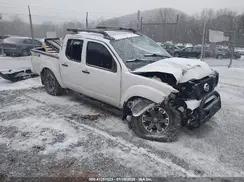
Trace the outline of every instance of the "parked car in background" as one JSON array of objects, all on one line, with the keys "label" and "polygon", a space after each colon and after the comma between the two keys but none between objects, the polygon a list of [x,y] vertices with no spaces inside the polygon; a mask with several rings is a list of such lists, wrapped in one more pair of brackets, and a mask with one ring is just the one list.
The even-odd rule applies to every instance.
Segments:
[{"label": "parked car in background", "polygon": [[[204,57],[211,57],[212,53],[209,47],[205,46],[204,49]],[[198,54],[199,52],[201,56],[202,46],[203,45],[197,45],[195,46],[194,47],[194,51],[198,52]]]},{"label": "parked car in background", "polygon": [[177,50],[174,52],[174,56],[176,57],[180,57],[189,58],[189,57],[200,58],[201,52],[201,50],[199,53],[199,49],[194,47],[185,47],[187,48]]},{"label": "parked car in background", "polygon": [[0,36],[0,42],[4,39],[10,37],[7,35],[3,35],[5,36]]},{"label": "parked car in background", "polygon": [[[220,59],[229,58],[231,57],[231,53],[229,49],[225,48],[218,48],[216,51],[216,58]],[[234,50],[233,58],[235,59],[239,59],[241,58],[241,54],[239,52],[235,51]]]},{"label": "parked car in background", "polygon": [[174,45],[181,49],[182,49],[187,47],[182,43],[178,43]]},{"label": "parked car in background", "polygon": [[239,53],[241,56],[244,55],[244,48],[235,48],[235,51]]},{"label": "parked car in background", "polygon": [[1,42],[1,46],[3,51],[5,55],[10,56],[27,56],[31,55],[30,50],[36,47],[41,47],[42,45],[43,44],[39,41],[34,39],[35,40],[30,39],[32,38],[24,37],[11,36],[6,38]]},{"label": "parked car in background", "polygon": [[0,55],[3,55],[4,54],[2,44],[3,40],[9,36],[0,36]]},{"label": "parked car in background", "polygon": [[161,44],[161,45],[170,55],[174,56],[175,52],[175,51],[179,51],[182,49],[178,47],[173,44],[168,44],[164,43],[166,44]]}]

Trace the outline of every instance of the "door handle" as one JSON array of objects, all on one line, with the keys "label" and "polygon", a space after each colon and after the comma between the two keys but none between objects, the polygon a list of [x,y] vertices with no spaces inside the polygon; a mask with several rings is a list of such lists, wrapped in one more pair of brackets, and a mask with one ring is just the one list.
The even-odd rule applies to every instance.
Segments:
[{"label": "door handle", "polygon": [[69,66],[66,64],[61,64],[62,66],[67,67]]},{"label": "door handle", "polygon": [[90,72],[86,70],[82,70],[82,73],[89,74],[90,74]]}]

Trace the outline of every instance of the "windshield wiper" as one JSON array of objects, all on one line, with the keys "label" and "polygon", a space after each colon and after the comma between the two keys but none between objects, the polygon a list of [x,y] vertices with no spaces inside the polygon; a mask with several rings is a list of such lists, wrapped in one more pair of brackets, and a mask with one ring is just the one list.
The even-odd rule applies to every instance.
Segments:
[{"label": "windshield wiper", "polygon": [[169,56],[165,55],[158,54],[154,53],[150,54],[144,54],[144,57],[158,57],[169,58]]}]

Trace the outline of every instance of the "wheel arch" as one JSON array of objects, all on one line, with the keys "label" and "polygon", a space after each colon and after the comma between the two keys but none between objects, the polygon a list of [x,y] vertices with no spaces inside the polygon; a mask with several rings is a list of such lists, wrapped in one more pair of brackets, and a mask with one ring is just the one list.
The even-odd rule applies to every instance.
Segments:
[{"label": "wheel arch", "polygon": [[[134,96],[128,99],[124,104],[123,117],[122,119],[126,119],[128,122],[129,128],[131,128],[135,133],[138,136],[145,139],[164,142],[171,142],[176,140],[178,130],[181,125],[180,124],[181,121],[179,112],[172,110],[171,106],[170,106],[168,101],[171,96],[169,95],[161,101],[160,105],[159,105],[145,97]],[[141,128],[139,123],[141,118],[143,118],[142,114],[150,109],[156,107],[163,107],[163,108],[167,113],[170,119],[170,123],[169,125],[164,131],[161,135],[149,133],[145,133]],[[126,104],[127,102],[134,100],[131,104]]]},{"label": "wheel arch", "polygon": [[46,70],[48,70],[53,73],[55,77],[60,85],[60,86],[64,88],[64,86],[61,79],[60,75],[57,74],[59,73],[55,73],[58,71],[55,71],[48,67],[43,67],[40,72],[41,77],[41,81],[43,85],[43,74],[44,74]]}]

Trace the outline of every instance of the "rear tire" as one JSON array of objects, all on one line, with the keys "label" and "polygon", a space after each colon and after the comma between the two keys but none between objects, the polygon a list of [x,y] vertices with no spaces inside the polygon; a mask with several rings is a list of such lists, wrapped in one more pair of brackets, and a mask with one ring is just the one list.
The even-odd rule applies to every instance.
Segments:
[{"label": "rear tire", "polygon": [[26,50],[23,50],[22,55],[23,56],[29,56],[30,54],[31,53]]},{"label": "rear tire", "polygon": [[[172,142],[176,140],[178,131],[181,124],[180,114],[176,111],[171,108],[168,103],[165,102],[160,106],[156,106],[152,109],[157,109],[155,108],[158,107],[158,109],[163,111],[167,117],[169,119],[165,120],[166,117],[164,117],[164,121],[167,121],[167,127],[165,123],[164,124],[160,126],[161,131],[159,130],[158,129],[157,122],[154,127],[150,132],[148,129],[153,122],[152,122],[147,126],[149,127],[145,127],[145,120],[143,119],[145,116],[144,114],[148,111],[137,117],[132,116],[132,119],[130,123],[131,128],[132,128],[136,135],[142,138],[149,140],[164,142]],[[157,110],[156,110],[155,115],[158,115]],[[162,126],[166,126],[165,128],[161,128]],[[155,117],[154,115],[153,118]]]},{"label": "rear tire", "polygon": [[52,72],[53,71],[51,71],[47,69],[43,70],[43,71],[41,75],[42,82],[48,94],[56,96],[63,94],[64,90],[63,89],[58,82],[55,76]]}]

